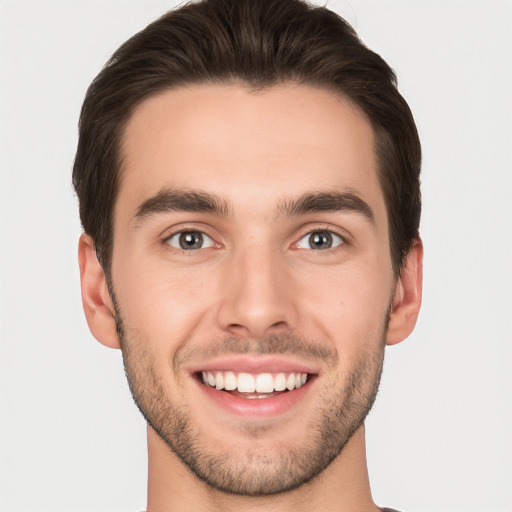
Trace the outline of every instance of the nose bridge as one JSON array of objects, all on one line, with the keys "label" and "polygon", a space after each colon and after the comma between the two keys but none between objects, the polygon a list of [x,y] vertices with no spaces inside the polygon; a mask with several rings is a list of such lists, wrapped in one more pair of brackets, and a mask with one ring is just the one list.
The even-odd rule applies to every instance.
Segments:
[{"label": "nose bridge", "polygon": [[273,329],[292,328],[294,321],[294,307],[290,299],[290,285],[284,260],[279,250],[267,243],[258,243],[254,242],[249,245],[236,248],[229,259],[229,263],[226,267],[219,313],[219,321],[224,328],[238,335],[248,335],[254,337],[261,337]]}]

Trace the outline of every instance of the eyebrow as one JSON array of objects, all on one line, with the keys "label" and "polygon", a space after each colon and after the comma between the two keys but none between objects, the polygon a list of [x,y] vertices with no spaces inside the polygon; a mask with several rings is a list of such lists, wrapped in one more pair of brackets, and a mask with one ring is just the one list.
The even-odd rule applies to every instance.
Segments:
[{"label": "eyebrow", "polygon": [[371,207],[354,191],[348,190],[344,192],[335,191],[306,193],[296,199],[286,199],[282,204],[278,206],[277,213],[277,217],[287,217],[311,213],[326,212],[336,212],[341,211],[361,214],[374,224],[375,222],[375,217]]},{"label": "eyebrow", "polygon": [[[224,217],[233,215],[233,211],[228,201],[214,194],[203,191],[191,190],[181,190],[165,189],[144,201],[138,208],[134,218],[137,223],[149,217],[159,214],[174,212],[202,212]],[[374,224],[375,217],[371,207],[354,191],[348,190],[343,192],[333,191],[321,191],[305,193],[297,198],[285,199],[276,207],[276,219],[321,212],[337,212],[341,211],[361,214]]]},{"label": "eyebrow", "polygon": [[201,191],[171,190],[166,189],[159,192],[142,203],[138,208],[134,217],[137,222],[157,214],[181,211],[210,213],[221,216],[227,216],[231,215],[231,209],[227,201],[214,194]]}]

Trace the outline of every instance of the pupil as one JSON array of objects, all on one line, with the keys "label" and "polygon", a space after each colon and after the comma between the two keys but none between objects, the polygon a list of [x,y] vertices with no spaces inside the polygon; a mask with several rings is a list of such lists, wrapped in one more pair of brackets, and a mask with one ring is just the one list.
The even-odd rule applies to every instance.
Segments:
[{"label": "pupil", "polygon": [[316,249],[328,249],[332,247],[332,235],[328,232],[316,232],[311,235],[309,242],[311,248]]},{"label": "pupil", "polygon": [[203,242],[203,238],[201,233],[197,232],[186,232],[181,234],[179,239],[180,247],[185,250],[201,248]]}]

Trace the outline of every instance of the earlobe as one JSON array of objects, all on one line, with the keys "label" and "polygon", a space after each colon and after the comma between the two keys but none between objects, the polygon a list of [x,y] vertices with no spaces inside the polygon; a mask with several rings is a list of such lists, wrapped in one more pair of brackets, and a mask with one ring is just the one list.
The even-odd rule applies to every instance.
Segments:
[{"label": "earlobe", "polygon": [[396,284],[395,290],[387,333],[386,341],[388,345],[393,345],[399,343],[409,336],[415,327],[421,305],[422,295],[423,261],[423,245],[421,239],[415,239],[413,244],[404,261],[400,277]]},{"label": "earlobe", "polygon": [[113,304],[108,290],[105,273],[98,260],[96,255],[94,242],[90,236],[84,233],[80,236],[78,255],[80,271],[82,302],[86,318],[90,331],[96,339],[106,346],[113,348],[120,348],[120,345],[116,330]]}]

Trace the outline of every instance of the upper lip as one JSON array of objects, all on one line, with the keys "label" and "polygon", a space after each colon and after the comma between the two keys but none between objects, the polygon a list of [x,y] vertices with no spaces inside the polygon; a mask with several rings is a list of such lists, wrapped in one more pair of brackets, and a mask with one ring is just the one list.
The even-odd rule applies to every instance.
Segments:
[{"label": "upper lip", "polygon": [[228,371],[249,373],[253,374],[266,373],[295,372],[300,373],[317,374],[319,371],[318,365],[307,362],[296,360],[292,357],[288,357],[271,355],[235,355],[233,356],[226,356],[209,360],[207,362],[195,364],[189,367],[190,374],[194,374],[203,371]]}]

